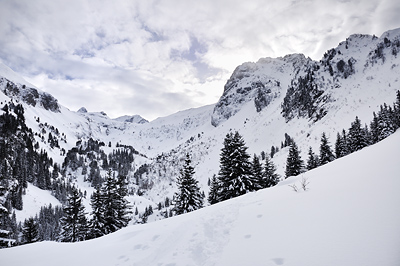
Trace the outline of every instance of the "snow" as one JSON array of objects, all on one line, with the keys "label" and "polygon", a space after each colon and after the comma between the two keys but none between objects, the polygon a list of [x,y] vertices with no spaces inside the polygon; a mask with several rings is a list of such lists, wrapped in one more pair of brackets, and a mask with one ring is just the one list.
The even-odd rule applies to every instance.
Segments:
[{"label": "snow", "polygon": [[29,83],[25,80],[19,75],[15,73],[12,69],[0,62],[0,76],[6,77],[7,79],[16,83],[23,84],[24,84],[27,86],[35,88],[36,87]]},{"label": "snow", "polygon": [[53,207],[61,204],[55,197],[51,195],[50,191],[43,190],[35,186],[28,182],[28,186],[26,189],[26,193],[23,197],[23,210],[20,211],[18,210],[15,211],[17,221],[23,221],[29,217],[33,217],[38,214],[42,206],[49,206],[50,203]]},{"label": "snow", "polygon": [[[400,261],[400,218],[399,205],[400,199],[399,186],[400,130],[379,143],[310,171],[301,176],[288,178],[276,186],[213,205],[191,213],[147,224],[130,226],[117,232],[98,239],[76,243],[66,243],[44,242],[0,250],[0,258],[3,265],[167,265],[286,265],[303,266],[318,265],[335,266],[374,265],[397,266]],[[290,185],[300,185],[302,179],[307,179],[309,183],[307,191],[294,192]]]}]

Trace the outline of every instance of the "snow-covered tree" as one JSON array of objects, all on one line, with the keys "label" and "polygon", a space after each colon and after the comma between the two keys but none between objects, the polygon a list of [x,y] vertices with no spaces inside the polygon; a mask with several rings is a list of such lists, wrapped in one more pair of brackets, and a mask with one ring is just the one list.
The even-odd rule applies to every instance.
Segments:
[{"label": "snow-covered tree", "polygon": [[91,197],[91,205],[92,209],[91,218],[89,222],[88,240],[89,239],[96,238],[101,236],[105,234],[103,231],[105,222],[104,216],[104,212],[103,199],[99,186],[93,193]]},{"label": "snow-covered tree", "polygon": [[310,170],[315,168],[319,166],[319,158],[314,152],[311,146],[309,148],[307,163],[307,170]]},{"label": "snow-covered tree", "polygon": [[355,121],[351,123],[351,127],[349,128],[348,135],[348,143],[349,153],[351,153],[359,150],[367,146],[368,146],[368,140],[366,135],[365,132],[361,126],[361,120],[356,115]]},{"label": "snow-covered tree", "polygon": [[69,196],[67,205],[63,207],[64,215],[61,221],[61,225],[62,229],[60,233],[59,240],[62,242],[73,242],[82,241],[86,239],[86,235],[88,230],[87,225],[87,220],[85,214],[85,209],[82,203],[82,195],[74,188]]},{"label": "snow-covered tree", "polygon": [[323,165],[334,160],[335,158],[335,157],[330,147],[328,137],[327,139],[326,135],[324,131],[321,138],[320,149],[319,165]]},{"label": "snow-covered tree", "polygon": [[194,177],[194,169],[191,165],[191,160],[189,154],[187,154],[183,168],[180,172],[180,175],[177,179],[177,183],[178,191],[174,194],[175,205],[174,210],[177,215],[190,212],[199,209],[203,207],[203,196],[198,185],[198,181]]},{"label": "snow-covered tree", "polygon": [[208,201],[211,205],[216,203],[218,202],[218,198],[219,182],[216,176],[217,175],[213,175],[213,176],[210,183],[210,189],[208,197]]},{"label": "snow-covered tree", "polygon": [[274,186],[278,183],[280,178],[278,174],[276,172],[276,167],[269,156],[267,155],[266,154],[265,161],[265,162],[262,173],[262,188],[266,188]]},{"label": "snow-covered tree", "polygon": [[220,187],[218,193],[219,201],[221,201],[236,197],[255,190],[255,182],[251,175],[251,164],[249,161],[250,155],[246,152],[247,148],[241,135],[237,132],[233,133],[231,132],[226,135],[224,142],[224,146],[221,150],[220,159],[220,168],[218,178],[220,181]]},{"label": "snow-covered tree", "polygon": [[251,173],[256,183],[255,184],[255,190],[263,188],[263,172],[262,165],[260,162],[259,157],[255,154],[254,153],[253,160],[251,166]]},{"label": "snow-covered tree", "polygon": [[290,146],[289,153],[288,158],[287,156],[286,166],[285,177],[287,178],[290,176],[296,176],[304,172],[304,163],[302,159],[301,160],[300,152],[296,143],[293,141]]},{"label": "snow-covered tree", "polygon": [[127,225],[130,219],[128,216],[130,213],[130,209],[125,198],[126,194],[125,190],[120,187],[125,185],[117,180],[113,175],[113,174],[110,168],[101,189],[103,208],[104,225],[102,229],[104,234],[108,234],[116,231]]}]

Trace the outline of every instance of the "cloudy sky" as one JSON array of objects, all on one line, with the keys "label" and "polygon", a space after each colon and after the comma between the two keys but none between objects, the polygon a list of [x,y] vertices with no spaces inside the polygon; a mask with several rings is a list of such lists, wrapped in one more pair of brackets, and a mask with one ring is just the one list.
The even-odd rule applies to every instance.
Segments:
[{"label": "cloudy sky", "polygon": [[353,33],[362,33],[380,35],[386,30],[400,27],[400,4],[394,0],[245,0],[103,0],[0,0],[0,60],[37,87],[54,95],[62,105],[74,111],[84,106],[90,111],[104,111],[113,118],[123,115],[139,114],[149,120],[189,108],[215,103],[222,94],[224,84],[237,65],[248,61],[256,61],[262,57],[277,57],[292,53],[302,53],[316,60],[320,59],[325,51],[335,46]]}]

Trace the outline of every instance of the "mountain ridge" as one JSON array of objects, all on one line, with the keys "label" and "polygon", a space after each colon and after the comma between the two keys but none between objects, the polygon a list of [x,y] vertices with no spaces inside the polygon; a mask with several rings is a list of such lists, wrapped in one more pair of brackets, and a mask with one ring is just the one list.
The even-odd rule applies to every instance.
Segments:
[{"label": "mountain ridge", "polygon": [[[107,155],[125,147],[132,147],[135,152],[131,168],[127,174],[131,185],[130,189],[135,193],[141,192],[143,197],[136,197],[132,200],[143,211],[145,206],[139,204],[140,201],[156,204],[167,197],[172,198],[175,188],[175,182],[186,153],[190,153],[201,188],[208,193],[208,179],[217,174],[219,167],[219,155],[225,135],[229,132],[237,130],[242,134],[251,154],[269,153],[272,146],[282,148],[272,159],[277,166],[279,175],[283,176],[288,149],[280,145],[286,133],[298,142],[304,160],[308,147],[318,150],[320,135],[325,131],[332,144],[337,132],[349,127],[355,116],[359,116],[363,123],[371,121],[373,111],[378,111],[381,104],[386,103],[391,104],[395,98],[395,93],[400,87],[398,79],[400,75],[400,60],[398,55],[400,28],[383,34],[380,38],[368,35],[352,35],[336,47],[329,50],[320,61],[314,61],[301,54],[294,54],[278,58],[262,58],[254,63],[248,62],[238,66],[225,86],[224,93],[216,104],[186,110],[145,123],[137,123],[125,122],[131,118],[109,119],[104,113],[74,112],[53,101],[58,107],[58,112],[47,110],[40,97],[33,99],[37,105],[29,104],[21,94],[9,95],[4,94],[0,95],[1,101],[18,100],[24,104],[26,123],[36,134],[35,139],[60,166],[65,162],[66,154],[73,148],[79,149],[86,142],[92,139],[105,144],[99,148]],[[72,183],[86,191],[89,195],[94,190],[90,183],[85,181],[89,174],[81,174],[85,167],[90,169],[94,158],[85,157],[86,162],[76,168],[66,165],[64,175],[72,180]],[[48,133],[55,135],[57,129],[60,148],[49,146]],[[96,165],[100,165],[99,172],[104,176],[106,171],[101,166],[104,162],[97,153]],[[15,83],[20,93],[24,84]],[[85,204],[89,207],[88,197]]]}]

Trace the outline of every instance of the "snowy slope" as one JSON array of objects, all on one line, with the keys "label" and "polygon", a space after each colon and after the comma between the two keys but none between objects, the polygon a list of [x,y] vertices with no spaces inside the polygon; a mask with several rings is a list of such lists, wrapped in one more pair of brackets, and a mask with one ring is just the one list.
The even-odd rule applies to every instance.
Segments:
[{"label": "snowy slope", "polygon": [[[58,112],[52,112],[40,105],[33,106],[23,101],[26,123],[36,133],[40,134],[45,138],[35,137],[45,151],[60,165],[64,160],[62,149],[66,151],[74,147],[77,141],[92,138],[113,146],[101,148],[108,154],[114,150],[117,143],[131,146],[144,156],[135,156],[133,171],[145,163],[150,165],[150,171],[141,177],[153,184],[152,189],[145,192],[146,199],[137,199],[140,201],[157,203],[164,200],[167,196],[171,198],[175,190],[175,181],[186,153],[190,153],[201,188],[208,194],[207,180],[219,171],[219,156],[224,138],[229,131],[236,130],[243,136],[250,154],[270,153],[271,146],[280,146],[286,132],[294,139],[300,148],[302,158],[306,160],[306,152],[310,146],[318,152],[321,134],[325,132],[333,146],[337,132],[348,128],[356,116],[360,117],[363,124],[371,121],[373,111],[378,111],[381,104],[386,103],[390,105],[395,101],[395,93],[400,87],[399,81],[400,71],[400,55],[395,55],[393,51],[399,47],[400,29],[385,32],[380,38],[367,35],[352,35],[327,53],[328,56],[317,62],[298,54],[289,55],[281,58],[263,58],[254,63],[245,63],[238,67],[227,82],[224,93],[217,104],[183,111],[166,117],[162,117],[148,123],[132,123],[130,119],[137,122],[141,121],[139,116],[110,119],[104,112],[96,113],[80,111],[74,112],[60,105]],[[318,109],[327,111],[326,115],[316,121],[304,116],[295,117],[288,121],[282,115],[282,103],[289,87],[296,84],[298,78],[304,76],[312,68],[314,72],[314,83],[324,92],[315,103]],[[0,90],[6,86],[6,80],[13,81],[21,92],[25,92],[23,86],[31,87],[23,79],[4,65],[0,65],[0,75],[5,82],[0,84]],[[283,176],[288,149],[284,147],[274,156],[273,161],[277,165],[279,174]],[[60,148],[50,148],[47,142],[47,135],[54,132],[50,128],[58,128]],[[352,62],[354,70],[347,78],[337,67],[342,59],[348,66],[348,60]],[[70,175],[77,176],[76,185],[90,193],[89,183],[84,183],[79,171]],[[0,91],[0,99],[3,103],[11,98]],[[376,52],[380,44],[384,44],[381,53],[384,57],[377,57]],[[333,75],[329,73],[329,63],[332,67]],[[391,42],[390,47],[385,41],[385,37]]]},{"label": "snowy slope", "polygon": [[[282,182],[278,186],[252,193],[187,214],[148,224],[131,226],[114,233],[95,240],[70,244],[50,242],[44,242],[0,250],[0,261],[5,265],[163,265],[285,265],[290,266],[331,265],[352,266],[356,265],[371,266],[379,265],[390,266],[400,265],[400,214],[398,210],[400,199],[399,186],[400,131],[379,143],[347,156],[295,178],[290,178]],[[295,184],[299,187],[302,178],[309,180],[308,191],[294,192],[289,185]]]}]

